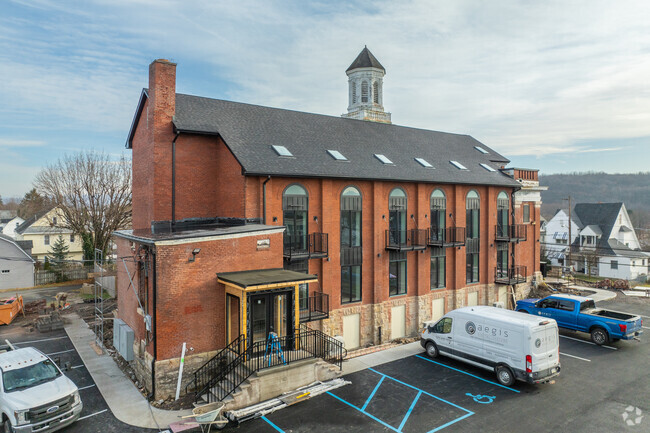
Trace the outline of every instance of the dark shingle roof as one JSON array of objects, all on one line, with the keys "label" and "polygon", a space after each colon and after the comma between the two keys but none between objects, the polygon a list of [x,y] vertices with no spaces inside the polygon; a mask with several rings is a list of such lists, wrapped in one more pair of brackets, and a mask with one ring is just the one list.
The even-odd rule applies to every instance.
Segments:
[{"label": "dark shingle roof", "polygon": [[[174,124],[178,131],[221,136],[247,175],[268,175],[298,177],[315,177],[493,185],[519,187],[519,183],[499,171],[489,172],[479,164],[484,163],[497,169],[509,162],[506,158],[469,136],[406,127],[253,105],[181,94],[177,94]],[[294,157],[279,157],[271,145],[284,145]],[[337,150],[347,158],[345,162],[335,161],[326,150]],[[382,164],[373,154],[383,154],[395,164],[389,165]],[[423,158],[433,165],[434,169],[425,168],[415,161],[416,157]],[[462,163],[468,170],[460,170],[451,164],[450,159]],[[479,146],[489,151],[485,155],[474,147]]]},{"label": "dark shingle roof", "polygon": [[598,226],[603,233],[599,240],[598,247],[601,253],[616,255],[612,250],[612,246],[609,237],[618,215],[623,204],[621,201],[617,203],[579,203],[574,206],[574,214],[579,217],[585,227],[591,225]]},{"label": "dark shingle roof", "polygon": [[27,219],[22,223],[15,229],[15,232],[21,234],[28,228],[38,220],[49,212],[52,209],[47,209],[49,210],[42,211]]},{"label": "dark shingle roof", "polygon": [[347,72],[355,69],[362,68],[371,67],[380,69],[385,72],[385,69],[370,51],[365,46],[364,48],[353,62],[346,71]]}]

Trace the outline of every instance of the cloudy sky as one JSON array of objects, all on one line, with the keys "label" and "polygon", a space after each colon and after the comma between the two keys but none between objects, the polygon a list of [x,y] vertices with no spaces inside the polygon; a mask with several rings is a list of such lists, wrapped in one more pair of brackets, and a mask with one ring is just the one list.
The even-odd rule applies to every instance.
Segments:
[{"label": "cloudy sky", "polygon": [[347,78],[344,71],[366,44],[387,70],[384,85],[384,106],[396,124],[471,135],[510,158],[515,166],[538,168],[544,173],[580,171],[632,172],[650,171],[650,1],[638,1],[448,1],[345,1],[79,0],[1,0],[0,5],[0,196],[21,196],[30,188],[35,173],[50,161],[85,148],[99,149],[120,156],[141,90],[147,83],[148,64],[157,57],[177,61],[177,92],[337,116],[347,109]]}]

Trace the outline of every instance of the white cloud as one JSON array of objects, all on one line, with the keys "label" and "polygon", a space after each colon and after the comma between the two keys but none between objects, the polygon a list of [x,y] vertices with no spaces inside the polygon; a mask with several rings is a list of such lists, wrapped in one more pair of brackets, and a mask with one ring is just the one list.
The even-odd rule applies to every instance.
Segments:
[{"label": "white cloud", "polygon": [[0,147],[11,147],[16,148],[35,147],[39,147],[45,145],[45,142],[40,140],[24,140],[16,139],[0,138]]},{"label": "white cloud", "polygon": [[161,56],[179,61],[177,90],[199,95],[334,115],[342,114],[347,108],[347,78],[343,73],[366,43],[386,68],[384,103],[396,124],[470,134],[505,155],[534,155],[616,151],[611,145],[601,149],[584,147],[584,141],[650,136],[650,34],[647,30],[650,2],[562,1],[436,2],[417,0],[404,3],[391,1],[329,3],[264,1],[220,2],[198,1],[90,1],[70,7],[60,2],[40,0],[33,6],[56,14],[55,19],[36,21],[26,18],[0,17],[0,76],[0,99],[12,102],[0,109],[0,117],[12,114],[22,125],[38,128],[91,128],[102,131],[127,131],[141,87],[147,87],[146,63]]}]

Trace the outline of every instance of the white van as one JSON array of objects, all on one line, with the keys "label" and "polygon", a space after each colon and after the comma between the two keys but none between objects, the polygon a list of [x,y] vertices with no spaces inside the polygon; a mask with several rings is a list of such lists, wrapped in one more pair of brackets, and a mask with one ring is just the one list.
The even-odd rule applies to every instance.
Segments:
[{"label": "white van", "polygon": [[498,382],[505,386],[512,386],[517,379],[531,383],[540,383],[548,381],[560,373],[558,328],[555,320],[528,315],[509,310],[487,306],[473,306],[453,310],[436,322],[425,322],[421,335],[421,344],[426,350],[427,355],[434,358],[443,355],[495,372]]}]

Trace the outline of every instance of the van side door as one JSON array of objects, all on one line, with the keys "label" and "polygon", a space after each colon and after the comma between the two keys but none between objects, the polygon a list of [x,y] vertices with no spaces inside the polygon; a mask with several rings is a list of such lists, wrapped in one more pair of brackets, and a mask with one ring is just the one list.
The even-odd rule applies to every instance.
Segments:
[{"label": "van side door", "polygon": [[440,352],[448,354],[453,354],[452,322],[452,318],[448,317],[444,317],[436,323],[430,330],[431,336],[435,342]]}]

